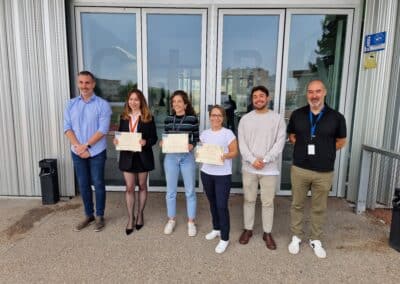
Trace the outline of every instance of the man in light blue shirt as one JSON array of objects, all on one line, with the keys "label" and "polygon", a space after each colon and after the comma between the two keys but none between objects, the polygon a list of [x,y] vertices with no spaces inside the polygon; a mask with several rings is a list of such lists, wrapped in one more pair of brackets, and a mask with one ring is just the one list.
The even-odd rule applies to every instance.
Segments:
[{"label": "man in light blue shirt", "polygon": [[[95,231],[100,231],[105,227],[104,214],[106,195],[104,177],[104,170],[106,158],[106,134],[108,133],[112,111],[107,101],[95,95],[94,90],[96,84],[94,75],[88,71],[81,71],[78,75],[78,87],[80,91],[80,96],[71,99],[66,107],[64,114],[64,132],[71,144],[71,152],[75,170],[84,206],[86,218],[75,226],[74,230],[79,231],[95,221]],[[94,185],[96,202],[96,212],[97,220],[94,216],[94,207],[91,187],[92,183]]]}]

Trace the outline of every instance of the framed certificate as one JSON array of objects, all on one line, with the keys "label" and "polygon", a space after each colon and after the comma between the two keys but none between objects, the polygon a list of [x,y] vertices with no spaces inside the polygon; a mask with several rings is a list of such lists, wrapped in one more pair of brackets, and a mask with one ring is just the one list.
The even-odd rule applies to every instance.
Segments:
[{"label": "framed certificate", "polygon": [[172,133],[168,134],[163,134],[162,139],[163,140],[162,145],[162,152],[165,153],[185,153],[189,152],[189,148],[188,144],[189,144],[188,134],[186,133]]},{"label": "framed certificate", "polygon": [[223,148],[223,147],[218,145],[210,144],[202,143],[204,144],[198,144],[196,148],[196,162],[209,164],[216,165],[223,165],[224,163],[221,158],[224,153]]},{"label": "framed certificate", "polygon": [[116,150],[119,151],[126,151],[141,152],[142,148],[140,141],[142,138],[142,133],[136,132],[115,132],[115,137],[118,141],[118,143],[116,146]]}]

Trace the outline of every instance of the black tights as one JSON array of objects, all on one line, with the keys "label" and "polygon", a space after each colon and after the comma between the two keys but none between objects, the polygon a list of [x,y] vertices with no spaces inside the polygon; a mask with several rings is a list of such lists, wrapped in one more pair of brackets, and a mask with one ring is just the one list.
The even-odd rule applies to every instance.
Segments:
[{"label": "black tights", "polygon": [[138,197],[138,208],[136,217],[137,219],[136,224],[143,224],[143,211],[145,207],[147,199],[147,191],[148,193],[147,184],[148,172],[134,173],[124,172],[124,176],[126,184],[126,190],[125,194],[128,214],[128,223],[127,228],[132,228],[134,224],[134,217],[135,195],[135,189],[137,184],[139,188]]}]

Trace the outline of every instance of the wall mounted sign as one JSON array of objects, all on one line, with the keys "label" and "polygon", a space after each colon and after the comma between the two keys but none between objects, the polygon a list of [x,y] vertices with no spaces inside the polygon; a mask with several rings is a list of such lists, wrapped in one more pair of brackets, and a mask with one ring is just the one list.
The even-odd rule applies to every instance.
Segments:
[{"label": "wall mounted sign", "polygon": [[386,32],[379,32],[381,33],[377,33],[368,35],[365,36],[364,49],[364,53],[373,52],[383,50],[385,49],[386,37]]},{"label": "wall mounted sign", "polygon": [[367,54],[366,53],[364,60],[364,68],[367,69],[372,69],[377,67],[376,52],[371,52]]}]

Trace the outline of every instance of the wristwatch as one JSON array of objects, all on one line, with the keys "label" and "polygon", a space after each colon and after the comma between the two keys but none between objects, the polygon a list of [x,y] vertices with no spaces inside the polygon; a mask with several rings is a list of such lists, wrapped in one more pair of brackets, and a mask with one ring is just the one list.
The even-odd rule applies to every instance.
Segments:
[{"label": "wristwatch", "polygon": [[92,146],[88,143],[86,143],[87,148],[90,149],[91,147]]}]

